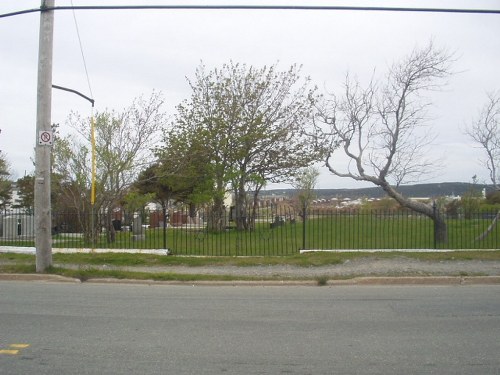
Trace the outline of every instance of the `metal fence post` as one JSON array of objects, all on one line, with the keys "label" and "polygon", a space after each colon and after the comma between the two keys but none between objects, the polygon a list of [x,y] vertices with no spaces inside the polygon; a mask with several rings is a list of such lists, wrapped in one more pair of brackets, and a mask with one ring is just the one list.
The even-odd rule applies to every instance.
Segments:
[{"label": "metal fence post", "polygon": [[164,250],[168,250],[167,245],[167,241],[166,232],[168,215],[167,210],[164,206],[162,209],[163,217],[163,226],[162,230],[163,240],[163,248]]},{"label": "metal fence post", "polygon": [[[437,227],[436,220],[433,221],[434,225],[434,249],[437,249]],[[433,217],[436,218],[437,212],[437,205],[435,200],[434,199],[432,207],[433,209]]]},{"label": "metal fence post", "polygon": [[304,200],[302,209],[303,211],[303,237],[302,250],[306,250],[306,226],[307,208],[306,203]]}]

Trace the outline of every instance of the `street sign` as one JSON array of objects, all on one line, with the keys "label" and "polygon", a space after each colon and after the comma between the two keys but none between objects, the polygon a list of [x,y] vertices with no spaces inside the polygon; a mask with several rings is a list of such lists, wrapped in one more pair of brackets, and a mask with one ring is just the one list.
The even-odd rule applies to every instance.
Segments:
[{"label": "street sign", "polygon": [[53,142],[53,132],[51,131],[39,131],[38,144],[41,145],[48,146],[52,146]]}]

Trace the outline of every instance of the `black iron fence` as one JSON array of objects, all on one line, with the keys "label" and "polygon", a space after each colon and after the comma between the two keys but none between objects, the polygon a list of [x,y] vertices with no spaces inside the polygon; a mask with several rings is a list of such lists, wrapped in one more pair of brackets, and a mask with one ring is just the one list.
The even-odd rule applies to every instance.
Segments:
[{"label": "black iron fence", "polygon": [[[221,219],[223,224],[217,231],[211,227],[209,213],[202,211],[192,212],[177,210],[166,216],[161,212],[145,211],[139,214],[120,211],[110,215],[95,215],[72,213],[53,213],[53,248],[144,249],[169,249],[173,254],[192,255],[250,256],[286,255],[296,253],[302,249],[327,250],[331,249],[360,250],[367,249],[498,249],[500,245],[500,230],[497,224],[498,212],[481,212],[465,216],[455,215],[446,217],[447,231],[447,242],[436,242],[433,222],[428,217],[405,210],[382,211],[374,210],[310,210],[306,216],[290,207],[260,209],[252,218],[245,218],[245,229],[239,229],[228,211]],[[0,246],[16,246],[27,247],[34,246],[35,231],[33,214],[19,211],[11,211],[0,214]]]}]

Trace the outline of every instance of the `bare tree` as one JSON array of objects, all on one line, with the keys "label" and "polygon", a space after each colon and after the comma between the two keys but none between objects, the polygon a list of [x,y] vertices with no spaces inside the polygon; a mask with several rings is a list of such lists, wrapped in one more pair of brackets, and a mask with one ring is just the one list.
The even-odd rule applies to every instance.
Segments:
[{"label": "bare tree", "polygon": [[312,202],[315,198],[315,194],[314,190],[318,181],[319,171],[316,167],[311,166],[298,170],[295,176],[295,180],[293,181],[292,186],[296,189],[297,193],[296,198],[298,206],[297,208],[300,213],[301,211],[301,216],[305,221],[307,213]]},{"label": "bare tree", "polygon": [[[407,58],[393,65],[390,69],[385,81],[381,82],[370,81],[366,88],[362,87],[359,82],[347,76],[343,94],[339,96],[333,96],[319,108],[316,137],[329,140],[329,151],[326,158],[326,166],[334,175],[370,182],[380,187],[400,204],[405,207],[430,217],[435,223],[436,239],[441,242],[446,242],[447,238],[446,224],[436,209],[432,205],[414,201],[402,195],[397,188],[400,184],[418,180],[422,175],[434,171],[435,162],[427,157],[427,152],[433,139],[427,129],[420,129],[426,125],[427,111],[430,102],[422,96],[424,92],[437,89],[443,84],[443,80],[451,75],[450,67],[453,57],[442,49],[437,49],[430,42],[426,47],[414,50]],[[347,166],[343,166],[342,161],[347,156],[348,161]]]},{"label": "bare tree", "polygon": [[[149,99],[138,98],[128,109],[120,113],[105,111],[96,115],[95,128],[96,139],[95,143],[96,155],[96,187],[95,212],[103,213],[103,224],[107,227],[108,241],[114,241],[114,231],[111,223],[113,210],[118,207],[141,170],[153,161],[153,154],[151,149],[164,123],[164,114],[160,111],[164,100],[159,93],[153,93]],[[69,118],[69,126],[76,130],[77,134],[72,134],[66,137],[56,138],[53,155],[53,172],[61,177],[61,185],[67,187],[64,192],[84,221],[90,210],[91,164],[91,144],[89,120],[75,114]],[[90,234],[90,228],[82,222],[83,228],[87,227],[86,234]]]},{"label": "bare tree", "polygon": [[[486,155],[485,163],[490,175],[490,179],[496,191],[499,190],[500,177],[498,175],[498,171],[500,167],[500,92],[488,94],[488,100],[486,104],[480,112],[478,117],[465,132],[482,147]],[[481,235],[476,238],[477,241],[484,239],[492,232],[500,218],[500,212],[499,210],[490,225]]]},{"label": "bare tree", "polygon": [[466,131],[467,135],[481,146],[486,155],[485,165],[489,171],[491,181],[496,191],[499,189],[500,177],[498,173],[500,166],[500,92],[488,94],[488,101],[479,114],[478,118],[474,121]]}]

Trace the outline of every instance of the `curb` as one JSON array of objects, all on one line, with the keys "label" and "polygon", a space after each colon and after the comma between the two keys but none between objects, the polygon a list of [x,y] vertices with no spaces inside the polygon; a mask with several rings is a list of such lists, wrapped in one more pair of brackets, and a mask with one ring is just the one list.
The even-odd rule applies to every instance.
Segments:
[{"label": "curb", "polygon": [[[181,285],[204,286],[320,286],[316,280],[304,279],[306,280],[245,280],[223,281],[200,280],[194,281],[164,281],[125,279],[103,278],[98,278],[82,281],[78,279],[49,274],[0,274],[0,281],[14,281],[47,282],[67,283],[118,284],[157,285]],[[434,276],[412,277],[383,277],[357,277],[349,279],[329,279],[324,286],[342,286],[365,285],[496,285],[500,284],[500,276]]]},{"label": "curb", "polygon": [[410,277],[357,277],[352,279],[340,280],[328,280],[327,285],[407,285],[491,285],[500,284],[500,276],[432,276],[414,277],[408,276]]},{"label": "curb", "polygon": [[202,286],[316,286],[317,282],[313,280],[235,280],[231,281],[221,280],[222,281],[208,280],[182,281],[170,280],[166,281],[146,280],[122,279],[90,279],[85,281],[85,283],[92,283],[97,284],[101,283],[124,284],[156,285],[167,285]]},{"label": "curb", "polygon": [[0,274],[0,281],[29,281],[52,282],[60,282],[77,283],[81,283],[81,280],[73,278],[66,277],[58,275],[46,274],[10,274]]}]

